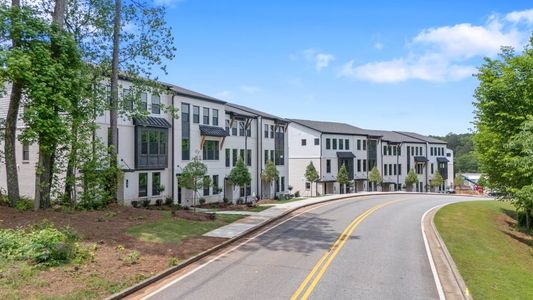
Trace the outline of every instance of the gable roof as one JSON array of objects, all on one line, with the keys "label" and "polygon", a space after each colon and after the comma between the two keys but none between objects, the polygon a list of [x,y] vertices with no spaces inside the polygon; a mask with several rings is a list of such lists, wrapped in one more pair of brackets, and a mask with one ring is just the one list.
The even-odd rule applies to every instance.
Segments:
[{"label": "gable roof", "polygon": [[281,121],[286,122],[290,121],[289,120],[270,114],[245,106],[232,103],[226,103],[226,110],[229,111],[234,111],[238,112],[238,111],[269,119]]},{"label": "gable roof", "polygon": [[323,133],[334,134],[357,135],[362,135],[366,136],[368,135],[372,135],[370,131],[344,123],[333,122],[323,121],[318,121],[298,119],[290,119],[290,121],[315,130]]},{"label": "gable roof", "polygon": [[172,84],[164,82],[159,82],[163,85],[167,87],[174,92],[179,95],[190,97],[197,99],[219,104],[226,104],[227,102],[223,100],[219,99],[197,92],[188,89]]},{"label": "gable roof", "polygon": [[418,139],[398,133],[393,131],[381,130],[366,130],[369,132],[374,133],[371,135],[382,136],[382,140],[394,143],[400,143],[404,142],[413,143],[425,143],[419,139]]},{"label": "gable roof", "polygon": [[412,132],[398,131],[394,131],[396,132],[403,135],[417,139],[418,139],[425,142],[436,144],[447,144],[447,142],[434,138],[427,136],[422,135],[417,133]]}]

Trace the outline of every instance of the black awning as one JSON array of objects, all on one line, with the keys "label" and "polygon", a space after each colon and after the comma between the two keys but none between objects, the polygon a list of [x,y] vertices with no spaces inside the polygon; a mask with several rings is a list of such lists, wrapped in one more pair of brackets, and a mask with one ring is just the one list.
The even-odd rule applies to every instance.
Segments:
[{"label": "black awning", "polygon": [[355,158],[355,155],[351,152],[347,151],[349,152],[336,152],[338,158]]},{"label": "black awning", "polygon": [[171,125],[166,119],[157,117],[134,117],[133,120],[134,125],[139,126],[151,127],[164,128],[171,128]]},{"label": "black awning", "polygon": [[437,157],[437,162],[440,163],[448,163],[449,161],[447,158],[443,157]]},{"label": "black awning", "polygon": [[199,125],[201,135],[204,136],[224,137],[228,136],[228,133],[223,128],[219,127],[203,125]]},{"label": "black awning", "polygon": [[426,157],[422,156],[415,156],[414,158],[415,162],[426,162],[429,160]]}]

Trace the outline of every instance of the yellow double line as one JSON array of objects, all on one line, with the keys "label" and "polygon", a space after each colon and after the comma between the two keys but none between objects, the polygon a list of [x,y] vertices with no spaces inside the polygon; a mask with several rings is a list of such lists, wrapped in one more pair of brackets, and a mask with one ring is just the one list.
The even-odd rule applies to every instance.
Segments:
[{"label": "yellow double line", "polygon": [[[320,280],[330,264],[357,226],[367,217],[380,208],[398,201],[397,200],[374,206],[367,210],[352,221],[344,230],[334,243],[315,265],[311,271],[295,292],[290,299],[295,300],[304,292],[300,299],[307,299]],[[312,283],[308,283],[312,280]]]}]

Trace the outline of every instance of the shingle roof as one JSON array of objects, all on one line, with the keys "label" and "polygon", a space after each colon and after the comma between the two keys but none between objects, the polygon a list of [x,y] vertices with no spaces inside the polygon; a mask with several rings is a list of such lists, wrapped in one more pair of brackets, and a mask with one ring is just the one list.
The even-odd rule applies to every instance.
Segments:
[{"label": "shingle roof", "polygon": [[164,128],[169,128],[172,126],[171,125],[167,120],[163,118],[153,117],[138,117],[140,118],[134,117],[133,120],[134,125],[141,126],[151,127]]},{"label": "shingle roof", "polygon": [[336,153],[338,158],[355,158],[355,155],[350,151],[337,151]]},{"label": "shingle roof", "polygon": [[162,84],[166,86],[170,89],[178,94],[194,98],[211,102],[219,104],[223,104],[227,103],[226,101],[219,99],[200,93],[190,90],[184,88],[173,84],[163,82],[159,82]]},{"label": "shingle roof", "polygon": [[250,117],[255,118],[257,115],[244,110],[238,108],[233,106],[228,103],[225,105],[225,109],[226,113],[233,114],[246,117]]},{"label": "shingle roof", "polygon": [[290,121],[318,131],[323,133],[336,134],[361,135],[369,135],[370,131],[360,128],[344,123],[333,122],[323,121],[319,121],[296,119],[290,119]]},{"label": "shingle roof", "polygon": [[227,110],[230,109],[237,109],[241,111],[265,118],[287,122],[288,122],[288,120],[280,117],[263,112],[255,109],[240,105],[232,103],[226,103]]},{"label": "shingle roof", "polygon": [[389,142],[396,143],[406,142],[411,143],[425,143],[419,139],[418,139],[405,135],[393,131],[379,130],[366,130],[369,132],[374,134],[371,135],[375,135],[382,136],[382,139]]},{"label": "shingle roof", "polygon": [[414,159],[415,162],[426,162],[429,160],[424,156],[415,156]]},{"label": "shingle roof", "polygon": [[450,161],[446,158],[444,157],[437,157],[437,162],[442,163],[446,163]]},{"label": "shingle roof", "polygon": [[228,136],[228,133],[223,128],[219,127],[203,125],[199,125],[201,135],[206,136],[224,137]]},{"label": "shingle roof", "polygon": [[424,141],[425,142],[437,144],[447,144],[447,142],[430,137],[419,134],[418,133],[401,131],[394,131],[396,132],[403,135],[407,136]]}]

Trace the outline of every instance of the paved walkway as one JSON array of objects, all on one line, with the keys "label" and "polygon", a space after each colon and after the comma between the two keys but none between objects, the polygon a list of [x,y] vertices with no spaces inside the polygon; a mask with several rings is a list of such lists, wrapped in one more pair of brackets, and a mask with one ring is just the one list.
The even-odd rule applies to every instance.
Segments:
[{"label": "paved walkway", "polygon": [[308,205],[339,198],[344,198],[352,196],[359,196],[377,194],[386,194],[382,192],[358,192],[360,193],[346,194],[339,194],[317,197],[311,198],[280,204],[267,204],[274,206],[272,207],[260,212],[255,212],[233,211],[215,212],[218,214],[222,213],[229,214],[247,214],[249,216],[232,223],[209,232],[205,233],[204,236],[230,238],[232,238],[256,226],[258,226],[291,210]]}]

